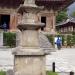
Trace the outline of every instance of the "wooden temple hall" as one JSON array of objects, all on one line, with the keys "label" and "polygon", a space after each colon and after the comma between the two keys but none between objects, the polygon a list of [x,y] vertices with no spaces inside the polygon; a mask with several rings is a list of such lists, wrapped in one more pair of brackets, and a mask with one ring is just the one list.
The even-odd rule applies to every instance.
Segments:
[{"label": "wooden temple hall", "polygon": [[[37,15],[38,19],[39,17],[38,21],[39,20],[44,23],[45,23],[45,26],[41,28],[41,30],[50,32],[55,31],[56,19],[57,12],[63,9],[64,8],[65,8],[72,3],[73,3],[73,0],[36,0],[36,4],[39,6],[44,6],[44,9],[38,14]],[[18,21],[22,18],[20,14],[16,12],[18,11],[17,10],[21,3],[22,5],[24,1],[25,0],[0,0],[0,29],[3,29],[3,24],[6,23],[6,29],[13,31],[15,31],[17,28]]]},{"label": "wooden temple hall", "polygon": [[57,25],[56,26],[57,31],[63,34],[70,34],[75,33],[75,18],[71,18],[73,19],[68,19],[64,22],[60,23]]}]

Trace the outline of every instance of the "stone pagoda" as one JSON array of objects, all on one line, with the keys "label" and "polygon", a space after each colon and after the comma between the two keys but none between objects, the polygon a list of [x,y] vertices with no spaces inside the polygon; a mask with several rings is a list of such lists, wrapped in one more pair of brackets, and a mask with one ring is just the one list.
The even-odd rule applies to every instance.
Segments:
[{"label": "stone pagoda", "polygon": [[46,75],[45,70],[45,57],[46,53],[44,51],[40,46],[39,39],[39,34],[38,30],[45,24],[39,22],[37,15],[37,13],[43,8],[41,8],[36,5],[35,4],[35,0],[25,0],[23,5],[20,5],[19,10],[18,8],[18,12],[22,15],[22,20],[18,22],[18,28],[21,32],[22,33],[18,36],[21,38],[19,43],[20,43],[18,48],[16,49],[15,54],[14,69],[15,73],[14,71],[15,75]]}]

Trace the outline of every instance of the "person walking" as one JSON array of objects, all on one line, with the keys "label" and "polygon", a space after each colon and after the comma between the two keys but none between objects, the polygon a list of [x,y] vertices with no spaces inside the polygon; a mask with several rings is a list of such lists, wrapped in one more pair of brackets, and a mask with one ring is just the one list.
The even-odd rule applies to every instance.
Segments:
[{"label": "person walking", "polygon": [[61,46],[62,42],[60,37],[58,37],[56,42],[58,50],[62,49],[61,48]]},{"label": "person walking", "polygon": [[7,31],[7,25],[5,21],[3,24],[3,27],[4,31]]}]

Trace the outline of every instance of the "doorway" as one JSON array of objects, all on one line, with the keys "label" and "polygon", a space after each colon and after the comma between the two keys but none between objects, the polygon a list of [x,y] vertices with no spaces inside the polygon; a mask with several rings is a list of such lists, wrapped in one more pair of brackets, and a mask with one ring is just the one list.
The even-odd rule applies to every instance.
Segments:
[{"label": "doorway", "polygon": [[45,25],[42,27],[41,28],[42,32],[46,26],[46,21],[46,17],[43,17],[42,15],[41,19],[41,23],[44,23]]},{"label": "doorway", "polygon": [[10,17],[10,15],[0,15],[0,28],[3,29],[4,29],[3,26],[4,23],[6,23],[6,29],[9,29]]}]

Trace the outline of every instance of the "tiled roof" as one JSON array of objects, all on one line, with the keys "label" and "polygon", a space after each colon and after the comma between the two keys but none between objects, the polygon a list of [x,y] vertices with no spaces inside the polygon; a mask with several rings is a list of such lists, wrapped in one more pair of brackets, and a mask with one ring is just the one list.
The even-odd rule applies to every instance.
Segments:
[{"label": "tiled roof", "polygon": [[[58,8],[61,9],[59,8],[64,7],[72,3],[74,1],[72,0],[36,0],[36,4],[38,5],[47,6],[50,8]],[[8,6],[13,7],[20,7],[18,6],[24,2],[24,0],[0,0],[0,6],[5,7],[10,7]]]},{"label": "tiled roof", "polygon": [[75,23],[75,18],[71,18],[73,19],[67,19],[67,20],[56,25],[57,26],[64,25],[68,23]]},{"label": "tiled roof", "polygon": [[57,9],[60,10],[66,7],[75,1],[73,0],[36,0],[36,4],[40,6],[42,5],[43,6],[50,8],[56,9],[57,11]]}]

